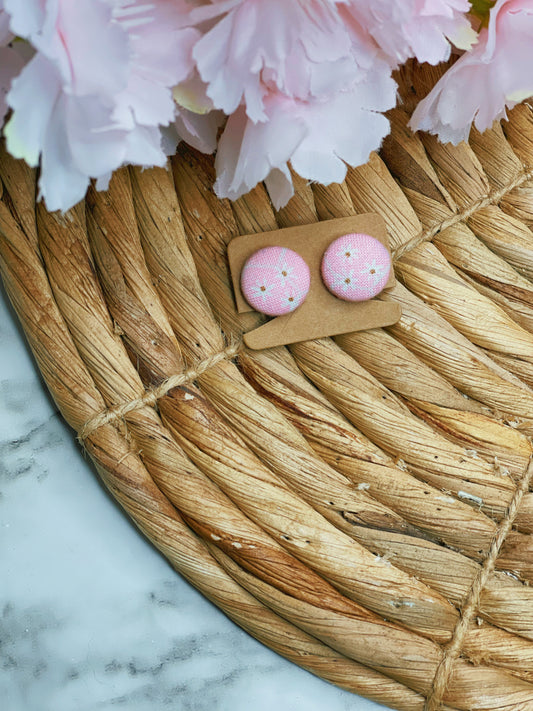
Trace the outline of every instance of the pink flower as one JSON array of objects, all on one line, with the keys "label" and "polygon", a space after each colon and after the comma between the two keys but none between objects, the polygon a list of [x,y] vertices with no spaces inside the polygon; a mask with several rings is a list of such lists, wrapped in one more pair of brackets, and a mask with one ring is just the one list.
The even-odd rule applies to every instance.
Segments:
[{"label": "pink flower", "polygon": [[166,157],[161,145],[160,125],[169,124],[174,115],[171,86],[187,77],[192,68],[192,45],[199,35],[195,29],[183,29],[179,22],[185,10],[179,0],[165,0],[144,4],[139,0],[48,0],[47,4],[34,0],[22,13],[20,4],[13,18],[19,32],[30,38],[37,52],[13,84],[7,100],[14,113],[5,128],[8,149],[14,156],[23,158],[32,166],[41,165],[40,192],[50,210],[67,209],[83,198],[91,177],[97,178],[99,187],[104,187],[113,170],[125,163],[144,165],[164,165]]},{"label": "pink flower", "polygon": [[353,15],[374,39],[383,52],[388,56],[393,66],[397,66],[411,57],[415,57],[421,62],[436,64],[447,59],[450,54],[450,42],[462,49],[468,49],[474,40],[475,35],[466,16],[470,9],[470,2],[466,0],[371,0],[346,0],[346,10]]},{"label": "pink flower", "polygon": [[174,117],[174,103],[171,88],[188,78],[193,69],[192,49],[200,37],[199,31],[184,25],[189,10],[184,0],[157,0],[157,2],[143,3],[139,0],[114,0],[115,9],[114,16],[124,30],[128,33],[130,53],[130,70],[127,89],[120,95],[118,103],[132,111],[135,120],[141,125],[157,126],[170,124]]},{"label": "pink flower", "polygon": [[41,31],[44,25],[47,10],[47,6],[50,7],[57,5],[57,0],[3,0],[2,4],[6,12],[10,18],[10,28],[13,33],[18,36],[28,38],[32,37]]},{"label": "pink flower", "polygon": [[446,73],[426,98],[419,104],[409,123],[414,130],[422,129],[437,134],[441,140],[456,143],[467,139],[473,122],[479,131],[483,131],[492,125],[493,121],[505,117],[505,109],[533,95],[533,74],[530,67],[533,57],[533,0],[499,0],[492,9],[488,28],[481,31],[477,45],[469,52],[464,54]]},{"label": "pink flower", "polygon": [[242,103],[252,121],[266,121],[265,98],[271,91],[277,91],[286,96],[303,100],[344,89],[352,83],[355,67],[350,38],[332,0],[224,0],[203,5],[191,13],[191,20],[205,28],[205,33],[195,46],[193,54],[200,76],[207,86],[206,93],[216,107],[231,115]]},{"label": "pink flower", "polygon": [[[383,112],[395,105],[396,87],[390,71],[410,56],[435,63],[450,55],[450,41],[463,48],[474,35],[466,16],[470,3],[464,0],[210,0],[0,0],[0,114],[10,107],[13,113],[4,130],[9,151],[34,166],[41,165],[39,189],[49,209],[67,209],[83,197],[91,178],[99,188],[105,188],[113,171],[124,164],[161,165],[180,139],[207,153],[216,152],[217,194],[235,199],[264,179],[275,205],[280,208],[292,194],[290,167],[306,179],[327,183],[344,180],[347,166],[363,163],[389,130]],[[12,52],[10,32],[26,39],[31,53],[21,60]]]},{"label": "pink flower", "polygon": [[[89,176],[99,176],[117,167],[122,161],[121,143],[125,134],[113,126],[112,114],[115,96],[127,85],[128,47],[127,36],[111,19],[111,8],[101,0],[78,0],[75,6],[67,0],[59,0],[48,5],[41,31],[31,37],[37,53],[14,82],[7,99],[14,113],[5,128],[8,149],[15,157],[23,158],[32,166],[38,165],[42,153],[40,190],[50,210],[65,209],[82,198],[89,184]],[[93,44],[98,37],[99,51],[95,53]],[[28,33],[33,32],[34,25],[28,24]]]},{"label": "pink flower", "polygon": [[[185,114],[180,108],[177,129],[179,134],[198,147],[212,148],[221,119],[212,109],[221,110],[230,116],[219,142],[216,161],[217,178],[215,189],[220,197],[238,198],[264,179],[276,208],[284,205],[293,193],[289,167],[307,179],[327,183],[344,180],[347,163],[357,165],[365,161],[372,150],[377,149],[388,130],[388,122],[379,112],[391,108],[395,102],[395,85],[391,77],[391,68],[374,41],[353,17],[345,15],[343,3],[326,0],[215,0],[191,11],[191,21],[205,33],[192,50],[199,76],[184,101],[180,86],[176,95],[178,103],[193,110]],[[204,131],[202,141],[190,133],[198,133]],[[201,124],[194,111],[204,114]]]},{"label": "pink flower", "polygon": [[263,98],[267,121],[255,123],[247,116],[243,105],[231,115],[219,143],[216,160],[217,180],[214,188],[219,196],[234,199],[247,192],[260,181],[264,180],[276,208],[283,206],[293,194],[292,182],[288,165],[289,161],[297,173],[305,178],[323,183],[342,182],[346,174],[347,164],[360,165],[367,160],[371,151],[376,150],[389,130],[388,120],[378,112],[391,108],[395,102],[396,85],[391,78],[388,66],[383,62],[377,63],[364,82],[354,85],[350,91],[336,92],[328,100],[303,102],[274,92]]}]

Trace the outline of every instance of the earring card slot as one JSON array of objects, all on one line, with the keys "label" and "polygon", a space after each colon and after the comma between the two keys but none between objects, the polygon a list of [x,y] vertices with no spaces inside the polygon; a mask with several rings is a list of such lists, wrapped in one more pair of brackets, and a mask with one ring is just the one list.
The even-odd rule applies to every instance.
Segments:
[{"label": "earring card slot", "polygon": [[[396,302],[379,300],[379,295],[374,299],[362,302],[347,302],[331,294],[324,285],[320,272],[322,256],[331,242],[347,233],[367,233],[382,242],[390,253],[390,247],[385,222],[379,215],[372,213],[323,221],[308,225],[285,228],[268,232],[239,236],[233,239],[228,246],[228,256],[238,314],[253,311],[244,298],[240,286],[240,274],[247,259],[255,252],[264,247],[281,246],[294,250],[307,262],[311,273],[311,285],[306,299],[294,312],[276,317],[244,336],[245,345],[253,349],[261,349],[394,324],[401,317],[401,307]],[[392,271],[385,288],[387,290],[395,286],[394,272]]]}]

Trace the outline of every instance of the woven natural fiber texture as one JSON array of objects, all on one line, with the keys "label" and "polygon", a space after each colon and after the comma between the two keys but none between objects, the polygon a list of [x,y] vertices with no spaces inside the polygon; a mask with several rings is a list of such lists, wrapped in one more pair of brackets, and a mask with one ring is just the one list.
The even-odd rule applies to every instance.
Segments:
[{"label": "woven natural fiber texture", "polygon": [[[366,165],[350,171],[344,184],[324,188],[296,179],[297,195],[276,214],[262,185],[233,204],[214,197],[212,160],[182,146],[167,170],[122,169],[112,180],[108,193],[89,192],[85,202],[61,217],[36,202],[36,173],[1,152],[0,270],[44,378],[63,415],[76,432],[110,492],[174,567],[239,625],[280,654],[337,685],[403,711],[527,711],[533,709],[533,471],[533,109],[527,103],[513,109],[507,121],[455,148],[407,130],[408,112],[422,90],[411,77],[403,108],[391,113],[392,135]],[[380,213],[387,223],[398,284],[377,298],[401,303],[404,315],[394,326],[256,352],[244,348],[241,335],[263,322],[261,314],[236,314],[225,247],[233,236],[369,212]]]}]

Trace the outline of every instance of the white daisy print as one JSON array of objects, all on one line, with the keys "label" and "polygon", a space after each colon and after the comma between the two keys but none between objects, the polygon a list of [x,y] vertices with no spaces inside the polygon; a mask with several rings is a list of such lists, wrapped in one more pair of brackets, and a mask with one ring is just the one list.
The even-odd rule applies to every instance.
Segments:
[{"label": "white daisy print", "polygon": [[260,299],[264,302],[274,287],[274,283],[269,283],[264,280],[257,280],[256,283],[251,286],[251,293],[255,299]]},{"label": "white daisy print", "polygon": [[284,295],[283,300],[287,307],[289,311],[293,310],[300,304],[301,300],[301,296],[297,294],[291,292]]},{"label": "white daisy print", "polygon": [[295,277],[294,271],[294,267],[290,265],[287,256],[288,249],[283,249],[280,253],[275,269],[275,274],[280,283],[284,286],[291,285]]},{"label": "white daisy print", "polygon": [[376,259],[373,259],[365,264],[364,271],[368,276],[371,280],[378,281],[383,277],[388,267],[386,265],[378,263]]},{"label": "white daisy print", "polygon": [[355,289],[357,284],[357,278],[353,269],[347,271],[339,272],[335,272],[334,276],[332,280],[331,285],[334,289],[340,290],[344,292]]},{"label": "white daisy print", "polygon": [[351,266],[356,264],[357,260],[359,256],[359,251],[353,242],[345,242],[340,249],[335,252],[335,257],[342,261],[342,262]]}]

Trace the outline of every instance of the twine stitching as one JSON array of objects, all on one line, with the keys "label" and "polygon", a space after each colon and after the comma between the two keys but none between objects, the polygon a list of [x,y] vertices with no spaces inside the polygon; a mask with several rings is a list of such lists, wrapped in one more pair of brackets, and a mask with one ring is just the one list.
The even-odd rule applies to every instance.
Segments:
[{"label": "twine stitching", "polygon": [[502,200],[508,193],[527,182],[533,178],[533,169],[526,171],[520,171],[512,181],[501,188],[497,190],[490,192],[474,201],[461,211],[447,218],[424,230],[394,250],[394,261],[398,260],[407,253],[411,251],[426,241],[431,241],[438,233],[467,219],[473,215],[479,210],[490,205],[495,204]]},{"label": "twine stitching", "polygon": [[[105,425],[122,419],[126,414],[146,406],[153,406],[173,388],[192,382],[208,370],[224,360],[230,360],[242,350],[243,346],[241,342],[213,354],[200,362],[194,369],[190,369],[169,377],[158,386],[147,390],[141,397],[133,399],[115,407],[105,409],[84,423],[78,434],[78,439],[81,444],[95,431]],[[393,258],[394,262],[426,241],[430,241],[441,231],[467,219],[480,209],[487,206],[498,202],[514,189],[533,179],[533,170],[521,171],[512,181],[501,188],[477,199],[461,211],[447,218],[424,230],[401,246],[394,250]]]},{"label": "twine stitching", "polygon": [[474,616],[479,606],[480,598],[490,576],[494,572],[495,564],[505,540],[511,529],[524,495],[529,490],[529,486],[533,477],[533,458],[530,458],[529,464],[519,482],[507,511],[506,515],[497,531],[487,555],[481,568],[475,576],[460,613],[459,619],[454,629],[451,640],[446,647],[442,658],[437,667],[430,692],[426,700],[424,711],[437,711],[442,707],[444,695],[453,669],[453,665],[461,652],[465,637]]},{"label": "twine stitching", "polygon": [[196,367],[171,376],[166,379],[157,387],[148,389],[141,397],[133,399],[113,408],[105,409],[85,422],[78,435],[78,440],[82,443],[95,431],[101,427],[121,419],[127,414],[146,406],[153,406],[173,388],[192,382],[208,370],[225,360],[230,360],[238,354],[243,344],[239,342],[220,351],[216,352],[199,363]]}]

